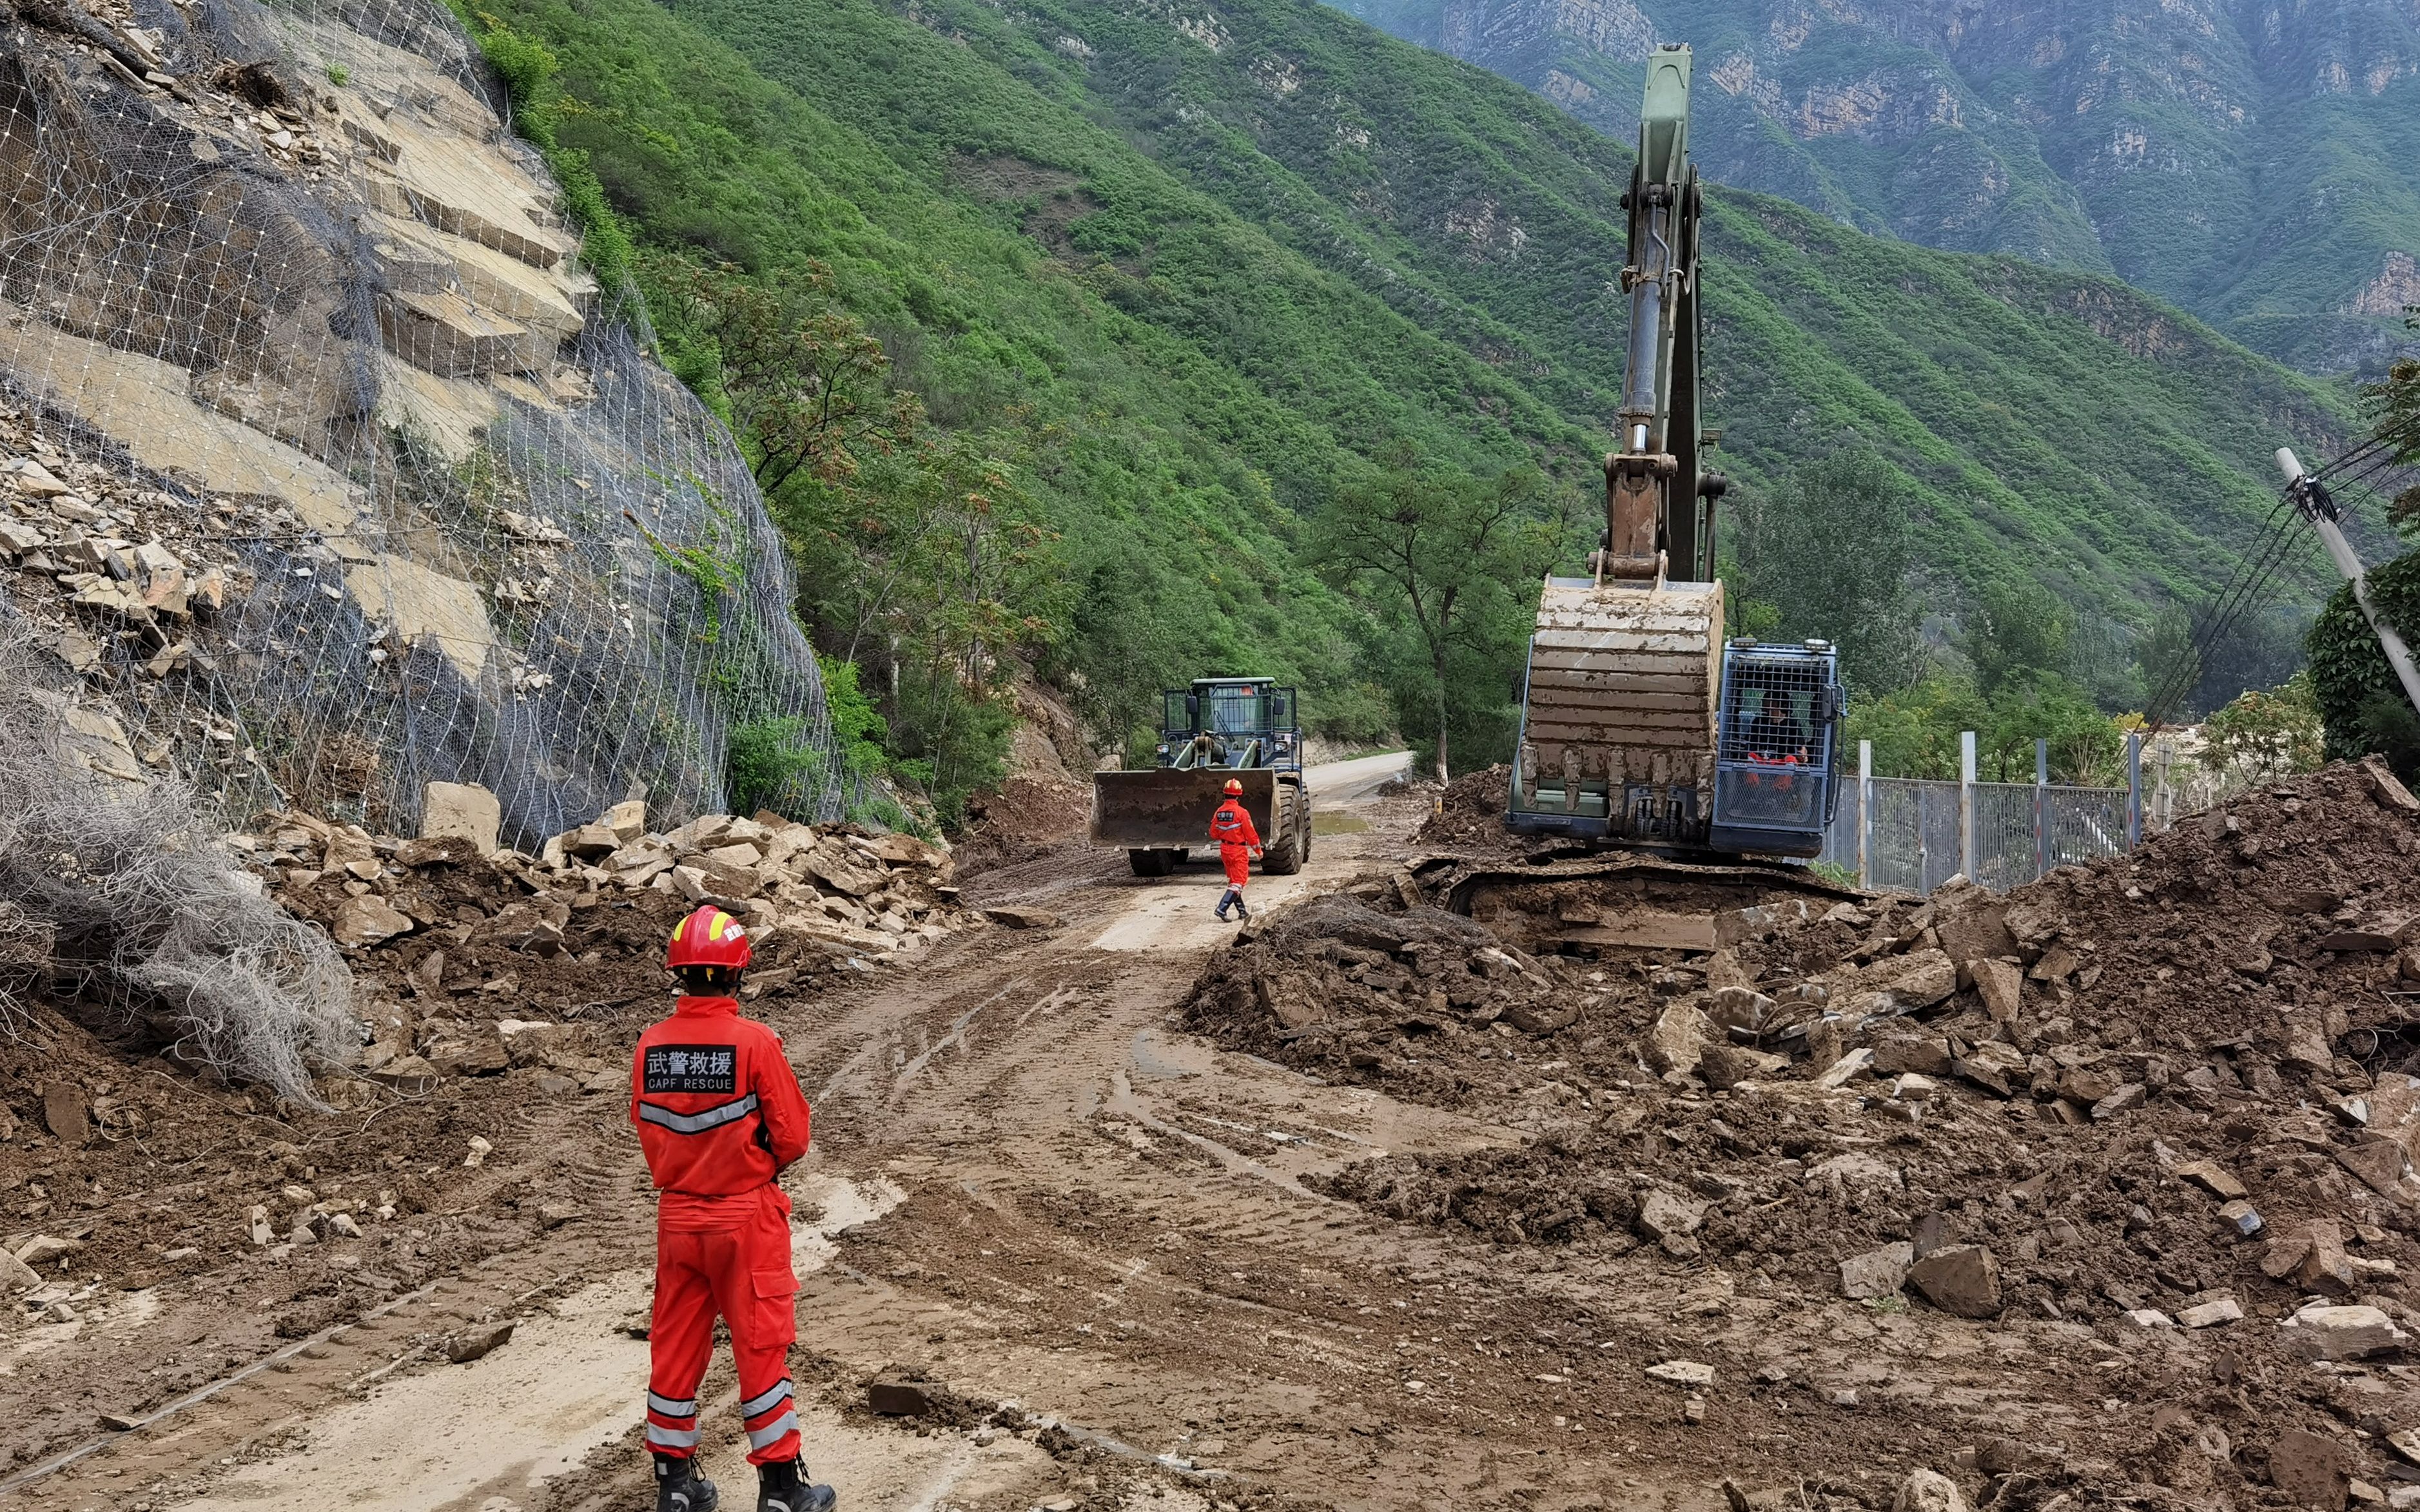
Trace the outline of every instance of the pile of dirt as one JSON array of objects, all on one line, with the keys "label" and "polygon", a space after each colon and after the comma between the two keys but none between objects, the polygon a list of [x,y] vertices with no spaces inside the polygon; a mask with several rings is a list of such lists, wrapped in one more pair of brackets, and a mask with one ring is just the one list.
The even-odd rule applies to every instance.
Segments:
[{"label": "pile of dirt", "polygon": [[1501,852],[1518,848],[1502,825],[1510,795],[1510,767],[1498,764],[1455,779],[1441,791],[1438,808],[1415,834],[1415,842],[1420,845],[1466,852]]},{"label": "pile of dirt", "polygon": [[[1283,914],[1211,962],[1188,1004],[1193,1025],[1225,1044],[1528,1130],[1527,1144],[1452,1156],[1377,1158],[1344,1169],[1328,1190],[1402,1220],[1462,1228],[1503,1243],[1619,1253],[1652,1246],[1662,1263],[1749,1272],[1787,1292],[2062,1328],[2091,1324],[2105,1340],[2170,1329],[2169,1360],[2135,1391],[2165,1395],[2236,1433],[2232,1455],[2111,1443],[2105,1474],[2198,1495],[2247,1492],[2298,1430],[2326,1441],[2315,1453],[2375,1485],[2419,1477],[2382,1448],[2389,1431],[2420,1426],[2420,1401],[2360,1390],[2365,1360],[2420,1334],[2404,1279],[2420,1261],[2420,803],[2375,765],[2340,767],[2242,798],[2118,856],[2000,897],[1962,886],[1930,899],[1774,900],[1717,920],[1720,950],[1585,964],[1523,957],[1473,923],[1409,906],[1387,886]],[[2094,1400],[2118,1388],[2106,1377],[2077,1388]]]}]

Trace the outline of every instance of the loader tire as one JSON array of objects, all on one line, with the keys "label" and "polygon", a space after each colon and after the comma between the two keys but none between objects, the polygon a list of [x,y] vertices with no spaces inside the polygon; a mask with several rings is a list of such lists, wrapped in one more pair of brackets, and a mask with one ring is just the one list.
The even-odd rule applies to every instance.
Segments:
[{"label": "loader tire", "polygon": [[1268,875],[1291,875],[1299,872],[1307,852],[1308,803],[1299,789],[1281,783],[1277,788],[1272,825],[1277,833],[1264,849],[1263,872]]},{"label": "loader tire", "polygon": [[1150,849],[1130,849],[1128,853],[1130,867],[1135,876],[1146,878],[1166,877],[1173,870],[1176,853],[1165,850]]}]

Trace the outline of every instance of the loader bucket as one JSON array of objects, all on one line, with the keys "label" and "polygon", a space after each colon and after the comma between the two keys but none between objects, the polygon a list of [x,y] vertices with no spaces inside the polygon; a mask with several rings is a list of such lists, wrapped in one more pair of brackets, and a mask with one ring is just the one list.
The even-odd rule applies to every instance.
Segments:
[{"label": "loader bucket", "polygon": [[1224,800],[1223,784],[1232,778],[1243,784],[1242,803],[1263,839],[1273,842],[1272,823],[1277,773],[1272,769],[1161,769],[1095,772],[1089,838],[1094,844],[1135,850],[1208,845],[1210,818]]}]

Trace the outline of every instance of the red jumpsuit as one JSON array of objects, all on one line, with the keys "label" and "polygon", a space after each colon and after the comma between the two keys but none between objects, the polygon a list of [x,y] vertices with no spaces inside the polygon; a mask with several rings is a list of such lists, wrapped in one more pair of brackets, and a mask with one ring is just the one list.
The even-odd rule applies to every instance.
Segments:
[{"label": "red jumpsuit", "polygon": [[682,997],[673,1015],[642,1034],[633,1058],[631,1112],[659,1199],[658,1256],[645,1435],[651,1452],[693,1458],[700,1437],[696,1393],[709,1361],[718,1313],[731,1334],[752,1464],[799,1458],[801,1441],[785,1359],[796,1330],[788,1200],[777,1182],[778,1173],[807,1152],[811,1131],[811,1110],[772,1028],[739,1015],[733,997]]},{"label": "red jumpsuit", "polygon": [[1209,837],[1219,844],[1221,863],[1231,886],[1239,890],[1246,887],[1250,852],[1263,846],[1250,816],[1238,797],[1228,797],[1210,821]]}]

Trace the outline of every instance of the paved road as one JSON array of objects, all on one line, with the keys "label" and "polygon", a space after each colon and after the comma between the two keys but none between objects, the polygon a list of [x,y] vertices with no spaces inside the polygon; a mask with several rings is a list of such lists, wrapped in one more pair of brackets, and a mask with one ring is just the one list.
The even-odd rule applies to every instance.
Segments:
[{"label": "paved road", "polygon": [[1309,767],[1305,775],[1316,807],[1349,807],[1375,795],[1375,790],[1387,780],[1410,769],[1412,755],[1407,749]]}]

